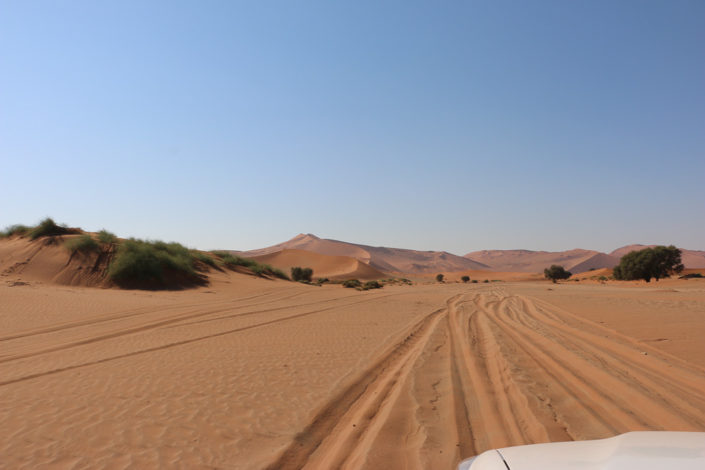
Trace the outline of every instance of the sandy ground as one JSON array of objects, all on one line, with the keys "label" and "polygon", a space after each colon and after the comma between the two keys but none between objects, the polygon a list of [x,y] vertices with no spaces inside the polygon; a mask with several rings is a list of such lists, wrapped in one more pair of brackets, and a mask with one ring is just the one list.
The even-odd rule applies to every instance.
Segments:
[{"label": "sandy ground", "polygon": [[215,280],[210,287],[180,292],[149,292],[2,283],[0,295],[0,467],[9,468],[452,468],[459,460],[491,448],[517,444],[607,437],[630,430],[705,430],[705,282],[698,280],[645,287],[535,283],[426,284],[360,292],[335,286],[316,287],[233,274]]}]

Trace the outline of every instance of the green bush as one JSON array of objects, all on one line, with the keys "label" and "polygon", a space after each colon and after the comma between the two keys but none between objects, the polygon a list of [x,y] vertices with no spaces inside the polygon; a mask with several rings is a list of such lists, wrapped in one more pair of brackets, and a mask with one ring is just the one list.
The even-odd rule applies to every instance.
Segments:
[{"label": "green bush", "polygon": [[229,267],[240,266],[246,267],[251,269],[259,264],[257,262],[248,258],[244,258],[227,252],[214,252],[215,255],[219,256],[224,264]]},{"label": "green bush", "polygon": [[681,279],[686,279],[701,278],[705,278],[705,276],[701,273],[699,273],[695,272],[697,273],[691,273],[678,277]]},{"label": "green bush", "polygon": [[622,257],[618,266],[614,267],[613,274],[616,280],[633,280],[642,279],[649,283],[652,277],[658,280],[667,277],[674,273],[680,273],[685,268],[681,261],[681,250],[672,245],[668,246],[658,246],[630,252]]},{"label": "green bush", "polygon": [[362,286],[362,290],[378,289],[383,287],[383,285],[379,282],[375,280],[371,281],[368,281]]},{"label": "green bush", "polygon": [[316,280],[316,284],[321,285],[327,283],[328,283],[331,281],[327,278],[319,278]]},{"label": "green bush", "polygon": [[297,281],[304,281],[311,282],[312,280],[313,271],[311,268],[291,267],[291,276],[292,280]]},{"label": "green bush", "polygon": [[70,229],[64,226],[57,225],[51,218],[46,218],[40,222],[40,223],[29,232],[29,237],[33,240],[41,237],[52,236],[56,236],[74,233],[78,233],[79,231]]},{"label": "green bush", "polygon": [[177,243],[167,243],[159,241],[146,241],[134,239],[130,239],[121,244],[115,257],[108,270],[110,278],[119,283],[138,283],[143,282],[164,285],[168,274],[183,281],[195,281],[200,280],[193,267],[193,257],[188,249]]},{"label": "green bush", "polygon": [[87,234],[83,234],[76,238],[67,241],[65,244],[66,247],[72,254],[78,252],[87,253],[97,251],[100,249],[99,245],[91,236]]},{"label": "green bush", "polygon": [[489,281],[490,280],[486,279],[482,282],[485,283],[489,283]]},{"label": "green bush", "polygon": [[351,279],[343,281],[342,286],[346,288],[360,288],[362,285],[360,281],[356,279]]},{"label": "green bush", "polygon": [[466,275],[464,277],[463,275],[461,279],[464,283],[468,283],[470,281],[470,277]]},{"label": "green bush", "polygon": [[224,265],[230,268],[237,266],[242,266],[248,268],[255,274],[259,276],[267,275],[287,280],[290,278],[282,271],[269,265],[264,265],[260,264],[254,260],[248,258],[244,258],[224,251],[217,251],[212,253],[219,257],[220,257]]},{"label": "green bush", "polygon": [[216,267],[216,263],[214,259],[210,256],[204,253],[203,253],[196,251],[192,251],[192,256],[197,260],[207,265],[214,267]]},{"label": "green bush", "polygon": [[478,280],[473,280],[470,282],[474,283],[478,283]]},{"label": "green bush", "polygon": [[564,270],[563,266],[555,265],[550,266],[552,267],[544,269],[544,275],[546,279],[550,279],[554,284],[560,279],[567,279],[571,276],[571,272]]},{"label": "green bush", "polygon": [[19,224],[15,224],[6,228],[4,231],[0,232],[0,238],[4,238],[9,237],[16,235],[26,235],[31,229],[30,227],[23,225]]},{"label": "green bush", "polygon": [[117,239],[116,235],[104,229],[98,232],[98,241],[104,244],[113,244],[117,243],[118,239]]},{"label": "green bush", "polygon": [[443,282],[444,278],[444,275],[442,274],[437,274],[435,278],[438,283]]},{"label": "green bush", "polygon": [[600,281],[606,281],[609,279],[606,276],[602,275],[603,276],[599,276],[598,279]]}]

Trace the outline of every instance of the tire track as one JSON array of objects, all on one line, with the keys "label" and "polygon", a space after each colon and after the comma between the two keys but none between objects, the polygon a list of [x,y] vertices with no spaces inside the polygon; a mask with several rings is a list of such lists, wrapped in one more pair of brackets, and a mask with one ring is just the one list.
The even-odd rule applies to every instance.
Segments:
[{"label": "tire track", "polygon": [[[162,345],[155,347],[143,349],[84,363],[59,368],[15,378],[10,380],[0,381],[0,386],[8,385],[28,380],[95,365],[163,350],[194,343],[227,335],[265,326],[271,325],[312,315],[318,313],[327,312],[338,308],[338,305],[325,308],[297,314],[238,328],[223,331],[213,334],[191,338]],[[361,301],[357,303],[362,303],[365,301]]]},{"label": "tire track", "polygon": [[[70,349],[107,340],[134,334],[143,333],[157,328],[181,326],[186,326],[194,323],[181,323],[186,321],[227,312],[240,308],[247,308],[252,305],[238,307],[230,306],[213,310],[198,309],[175,317],[149,322],[139,325],[84,339],[37,351],[14,355],[0,359],[0,364]],[[319,302],[312,302],[290,306],[275,307],[269,309],[249,311],[218,318],[212,320],[229,319],[293,309],[308,306],[331,302],[339,301],[340,297]],[[331,307],[324,309],[315,310],[308,313],[316,313],[337,308],[342,308],[370,301],[384,297],[388,297],[395,294],[387,294]],[[343,299],[357,297],[350,294]],[[162,312],[169,312],[167,307]]]},{"label": "tire track", "polygon": [[458,295],[447,300],[447,306],[431,313],[414,325],[406,337],[387,352],[374,364],[324,406],[277,459],[267,469],[296,468],[344,468],[348,466],[355,468],[363,465],[367,453],[396,400],[404,382],[443,316],[447,315],[449,305],[458,300]]},{"label": "tire track", "polygon": [[[577,352],[568,347],[576,340],[574,334],[558,334],[548,323],[534,324],[527,323],[525,312],[505,300],[494,308],[490,316],[503,333],[510,337],[526,351],[528,355],[546,370],[553,372],[578,400],[583,405],[587,404],[589,409],[598,411],[602,421],[615,430],[636,429],[659,429],[664,426],[690,430],[695,430],[703,424],[685,416],[671,403],[655,398],[653,394],[640,389],[632,371],[629,377],[619,377],[614,375],[610,369],[604,352],[598,352],[598,348],[584,344],[577,347]],[[600,361],[596,364],[587,360],[584,355],[590,348],[594,354],[599,354]]]}]

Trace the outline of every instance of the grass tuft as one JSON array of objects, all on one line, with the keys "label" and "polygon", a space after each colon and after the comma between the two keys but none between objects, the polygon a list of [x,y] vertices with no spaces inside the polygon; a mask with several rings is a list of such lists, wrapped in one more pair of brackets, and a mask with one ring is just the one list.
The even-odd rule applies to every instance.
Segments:
[{"label": "grass tuft", "polygon": [[0,232],[0,238],[4,238],[9,237],[16,235],[22,236],[27,234],[31,229],[30,227],[23,225],[19,224],[15,224],[6,228],[5,230]]},{"label": "grass tuft", "polygon": [[192,256],[197,260],[212,267],[217,267],[215,259],[208,255],[207,254],[196,251],[192,251]]},{"label": "grass tuft", "polygon": [[266,264],[261,264],[252,259],[246,258],[231,254],[230,252],[218,251],[212,253],[217,256],[218,256],[226,267],[232,268],[236,266],[242,266],[248,268],[255,274],[259,276],[271,276],[286,280],[290,278],[281,270]]},{"label": "grass tuft", "polygon": [[35,227],[29,231],[29,235],[30,239],[34,240],[41,237],[65,235],[65,234],[78,233],[77,230],[70,229],[62,225],[58,225],[50,218],[45,218]]},{"label": "grass tuft", "polygon": [[101,243],[106,244],[114,244],[118,242],[117,236],[114,234],[104,229],[99,232],[98,233],[98,239]]},{"label": "grass tuft", "polygon": [[346,288],[359,288],[363,285],[362,284],[358,279],[351,279],[343,281],[342,286]]},{"label": "grass tuft", "polygon": [[94,252],[99,250],[99,245],[89,234],[84,234],[80,236],[67,241],[65,244],[66,247],[72,254],[78,252],[87,253]]},{"label": "grass tuft", "polygon": [[383,285],[379,282],[375,280],[371,281],[369,281],[364,284],[361,289],[363,290],[378,289],[383,287]]}]

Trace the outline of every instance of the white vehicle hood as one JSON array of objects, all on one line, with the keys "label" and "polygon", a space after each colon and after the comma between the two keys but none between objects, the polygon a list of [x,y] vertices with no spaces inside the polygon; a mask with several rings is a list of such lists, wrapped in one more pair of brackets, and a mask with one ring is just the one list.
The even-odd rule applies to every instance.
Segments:
[{"label": "white vehicle hood", "polygon": [[458,468],[464,470],[638,470],[705,470],[705,432],[631,432],[607,439],[540,444],[502,448],[485,452],[474,459],[462,462]]}]

